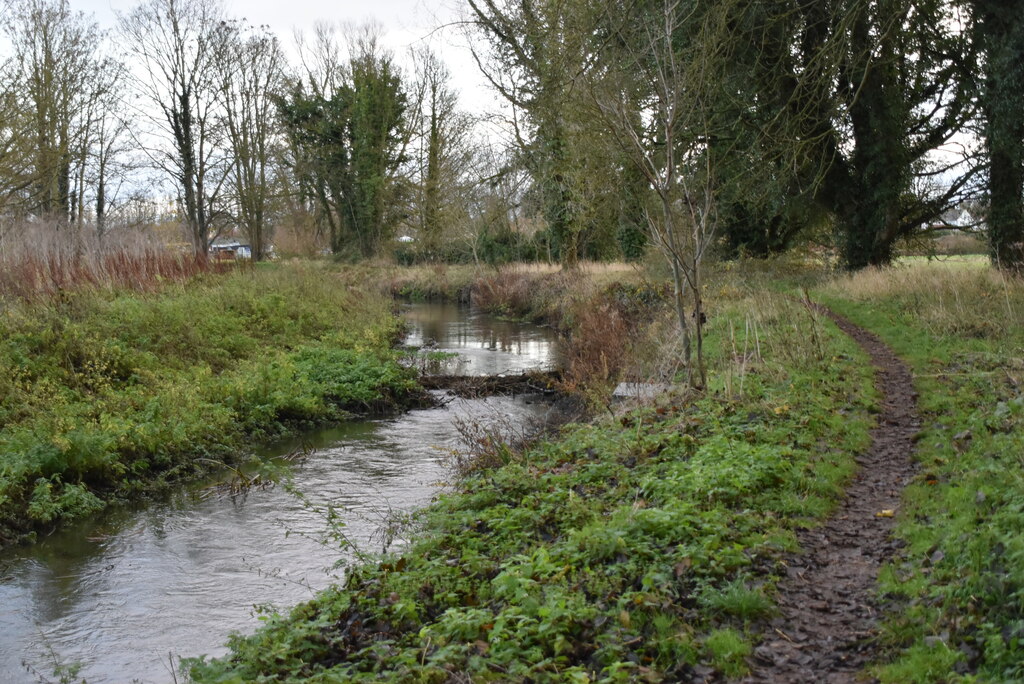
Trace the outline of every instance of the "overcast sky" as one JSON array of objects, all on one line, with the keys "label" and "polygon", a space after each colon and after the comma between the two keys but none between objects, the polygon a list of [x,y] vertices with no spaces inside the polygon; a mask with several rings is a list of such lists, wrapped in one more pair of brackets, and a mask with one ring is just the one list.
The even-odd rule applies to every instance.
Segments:
[{"label": "overcast sky", "polygon": [[[376,20],[385,30],[384,42],[403,63],[409,47],[428,44],[442,57],[452,73],[455,86],[460,92],[464,107],[471,110],[486,108],[494,99],[493,94],[487,91],[466,46],[462,31],[456,24],[463,4],[458,0],[376,0],[372,2],[309,0],[225,0],[230,15],[247,19],[251,25],[266,24],[277,34],[287,48],[292,49],[294,30],[308,31],[319,21],[341,24],[348,23],[358,24]],[[92,15],[103,28],[113,28],[116,24],[116,13],[129,11],[139,0],[69,0],[72,8]]]},{"label": "overcast sky", "polygon": [[[226,0],[229,14],[246,18],[252,24],[267,24],[283,37],[289,36],[294,28],[309,29],[317,21],[361,23],[374,18],[390,31],[422,36],[438,25],[453,18],[457,13],[450,2],[427,2],[423,0],[375,0],[371,2],[328,2],[321,0]],[[125,12],[136,4],[136,0],[70,0],[71,8],[94,14],[102,26],[113,27],[115,12]]]}]

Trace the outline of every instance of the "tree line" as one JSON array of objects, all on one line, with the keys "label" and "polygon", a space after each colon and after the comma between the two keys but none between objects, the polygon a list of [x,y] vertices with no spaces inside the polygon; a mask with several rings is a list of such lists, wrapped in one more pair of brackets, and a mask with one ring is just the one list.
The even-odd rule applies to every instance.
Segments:
[{"label": "tree line", "polygon": [[[588,178],[582,156],[622,154],[614,168],[624,228],[647,212],[653,195],[688,222],[712,223],[726,252],[765,255],[783,250],[812,231],[831,238],[849,269],[889,263],[899,241],[940,225],[943,214],[966,200],[984,198],[988,206],[984,218],[994,260],[1005,268],[1020,269],[1024,234],[1020,152],[1024,139],[1020,103],[1024,22],[1020,4],[971,0],[718,0],[710,4],[690,0],[467,0],[475,26],[487,41],[476,57],[493,85],[521,114],[519,133],[536,182],[544,189],[545,216],[570,252],[587,232]],[[661,210],[661,227],[674,219]]]},{"label": "tree line", "polygon": [[412,53],[410,74],[402,72],[372,26],[339,31],[324,24],[298,42],[299,65],[290,64],[279,39],[265,26],[252,26],[228,16],[220,0],[146,0],[119,16],[116,30],[104,31],[66,0],[13,0],[5,10],[1,26],[10,51],[0,66],[0,225],[10,230],[26,221],[44,222],[66,231],[92,231],[103,238],[112,214],[130,205],[148,184],[171,188],[175,214],[193,251],[203,257],[223,230],[238,229],[251,244],[256,259],[267,254],[275,225],[289,219],[321,235],[334,253],[369,257],[388,244],[400,224],[416,225],[428,244],[437,242],[445,224],[464,219],[454,208],[471,202],[470,172],[494,161],[467,149],[472,122],[458,110],[450,73],[426,47]]},{"label": "tree line", "polygon": [[63,0],[12,0],[2,21],[10,52],[0,68],[0,216],[45,218],[71,230],[105,231],[110,217],[147,171],[174,188],[175,210],[196,254],[204,254],[220,230],[237,226],[262,256],[276,226],[288,221],[319,234],[333,253],[365,258],[392,250],[398,231],[415,234],[417,258],[544,258],[571,265],[581,258],[638,258],[649,243],[664,250],[683,290],[699,294],[699,263],[706,252],[768,256],[807,238],[833,245],[848,269],[890,263],[900,242],[936,229],[953,206],[976,202],[994,263],[1014,271],[1024,265],[1024,66],[1024,14],[1018,4],[983,0],[517,0],[466,0],[465,17],[477,66],[505,105],[499,136],[482,136],[478,118],[460,110],[447,67],[426,48],[416,51],[405,70],[371,28],[340,34],[322,25],[297,44],[298,64],[291,64],[273,32],[230,18],[218,0],[146,0],[119,17],[117,30],[108,35]]}]

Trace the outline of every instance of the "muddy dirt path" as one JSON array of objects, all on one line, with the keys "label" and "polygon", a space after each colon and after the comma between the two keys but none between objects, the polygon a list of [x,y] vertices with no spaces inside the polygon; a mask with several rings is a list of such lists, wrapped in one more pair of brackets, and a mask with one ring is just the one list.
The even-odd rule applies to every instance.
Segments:
[{"label": "muddy dirt path", "polygon": [[802,552],[788,559],[787,575],[778,586],[779,617],[772,620],[752,658],[753,672],[743,682],[818,682],[839,683],[865,681],[858,673],[873,660],[879,613],[875,600],[876,584],[881,565],[895,554],[899,545],[890,535],[895,522],[888,511],[898,511],[901,492],[916,470],[912,461],[913,439],[921,424],[916,411],[916,394],[909,369],[879,338],[824,308],[815,306],[818,312],[829,317],[868,352],[876,369],[875,384],[882,394],[882,406],[869,450],[857,458],[860,469],[848,487],[842,505],[823,526],[799,534]]}]

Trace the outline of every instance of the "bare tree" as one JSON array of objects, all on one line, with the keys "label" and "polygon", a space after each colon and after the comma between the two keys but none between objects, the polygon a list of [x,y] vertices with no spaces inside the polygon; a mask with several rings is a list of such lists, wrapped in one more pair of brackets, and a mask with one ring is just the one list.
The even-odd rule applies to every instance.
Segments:
[{"label": "bare tree", "polygon": [[230,21],[221,25],[218,63],[224,123],[230,155],[229,168],[230,199],[237,222],[249,240],[254,260],[260,260],[266,256],[269,246],[272,207],[280,195],[275,162],[278,157],[276,149],[281,144],[274,97],[282,89],[284,58],[277,39],[264,28],[251,29]]},{"label": "bare tree", "polygon": [[177,187],[181,212],[195,253],[204,259],[210,244],[222,226],[219,222],[218,202],[226,177],[226,166],[220,146],[222,139],[219,114],[220,82],[217,64],[217,29],[225,19],[220,0],[145,0],[130,12],[119,16],[119,22],[126,49],[135,67],[135,85],[143,102],[137,113],[152,124],[153,143],[144,135],[136,135],[139,147],[145,150],[154,165],[169,175]]},{"label": "bare tree", "polygon": [[302,80],[310,91],[311,95],[318,97],[328,97],[343,87],[347,81],[347,71],[344,41],[335,25],[327,22],[316,22],[310,35],[299,32],[295,34],[295,45],[300,65],[298,71],[297,79]]},{"label": "bare tree", "polygon": [[131,160],[126,107],[122,85],[127,76],[127,70],[122,63],[111,56],[97,54],[84,85],[81,104],[78,111],[80,131],[75,140],[73,180],[74,184],[71,205],[71,219],[80,231],[85,226],[89,211],[98,238],[102,241],[107,229],[107,217],[110,209],[118,200],[122,188],[135,167]]},{"label": "bare tree", "polygon": [[[715,124],[713,89],[728,57],[729,41],[723,38],[728,28],[726,2],[706,12],[699,12],[698,4],[685,4],[679,0],[662,0],[646,7],[626,26],[621,26],[622,39],[615,42],[615,53],[590,75],[590,88],[599,114],[657,197],[656,210],[645,210],[649,236],[667,258],[673,277],[675,310],[682,338],[684,358],[691,384],[702,386],[707,382],[702,348],[705,313],[702,292],[702,266],[717,229],[712,146]],[[692,323],[686,312],[687,298],[692,302]]]},{"label": "bare tree", "polygon": [[96,25],[83,14],[71,11],[67,0],[22,0],[13,3],[4,20],[4,27],[13,49],[10,74],[20,92],[21,102],[31,123],[29,146],[32,150],[32,180],[24,209],[33,213],[58,219],[61,223],[74,222],[79,211],[79,190],[84,182],[87,140],[91,133],[91,111],[96,103],[95,76],[103,60],[100,55],[103,36]]},{"label": "bare tree", "polygon": [[113,62],[105,74],[106,87],[101,93],[103,100],[93,127],[92,153],[94,166],[94,193],[95,229],[101,242],[107,232],[109,215],[121,202],[121,192],[131,175],[137,168],[137,160],[130,155],[130,131],[126,116],[126,107],[123,90],[118,87],[126,78],[123,64]]},{"label": "bare tree", "polygon": [[410,129],[415,132],[415,213],[421,242],[429,253],[436,253],[446,232],[457,221],[463,218],[465,209],[463,189],[469,181],[467,176],[473,165],[469,139],[474,123],[470,116],[458,109],[458,95],[452,86],[450,73],[442,61],[429,49],[423,48],[412,54],[415,70],[415,79],[412,91],[412,121]]},{"label": "bare tree", "polygon": [[[15,78],[13,60],[0,64],[0,220],[11,214],[22,205],[22,200],[32,184],[32,167],[31,119]],[[6,230],[6,226],[0,225],[0,240]]]}]

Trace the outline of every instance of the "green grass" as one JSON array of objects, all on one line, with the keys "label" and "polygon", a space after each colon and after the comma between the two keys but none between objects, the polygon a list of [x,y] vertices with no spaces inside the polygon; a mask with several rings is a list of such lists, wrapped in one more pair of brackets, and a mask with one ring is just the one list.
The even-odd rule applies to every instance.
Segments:
[{"label": "green grass", "polygon": [[[702,398],[667,397],[659,404],[567,429],[556,439],[518,453],[501,469],[479,470],[421,514],[419,539],[400,554],[354,568],[345,582],[285,615],[272,615],[254,636],[232,638],[229,657],[189,663],[195,682],[318,681],[594,681],[685,679],[701,664],[733,677],[742,673],[758,621],[771,614],[772,578],[784,553],[795,547],[794,531],[829,513],[853,468],[853,454],[866,447],[875,398],[870,370],[856,344],[791,301],[739,288],[722,306],[709,331],[718,381]],[[760,355],[738,363],[732,345],[758,346],[735,331],[747,319],[759,321]],[[730,386],[720,380],[726,367],[733,367]]]},{"label": "green grass", "polygon": [[747,674],[749,670],[745,659],[752,651],[752,646],[744,635],[733,629],[720,629],[711,633],[705,640],[705,646],[715,667],[723,674],[728,677],[737,678]]},{"label": "green grass", "polygon": [[1024,679],[1024,467],[1024,398],[1024,284],[977,265],[959,268],[923,263],[915,266],[858,274],[822,291],[829,304],[856,322],[879,333],[913,368],[924,425],[916,446],[920,473],[905,493],[898,534],[908,543],[903,556],[883,572],[881,592],[893,603],[885,634],[893,660],[877,670],[883,682],[938,682],[976,675],[984,681],[1019,681]]},{"label": "green grass", "polygon": [[96,511],[111,500],[131,496],[164,482],[195,474],[207,458],[230,460],[244,453],[243,446],[299,425],[341,419],[345,410],[364,410],[390,401],[413,388],[409,374],[398,366],[389,348],[399,326],[385,299],[345,288],[327,271],[276,267],[169,284],[156,293],[81,291],[29,302],[8,302],[0,320],[0,507],[0,545],[36,528]]}]

